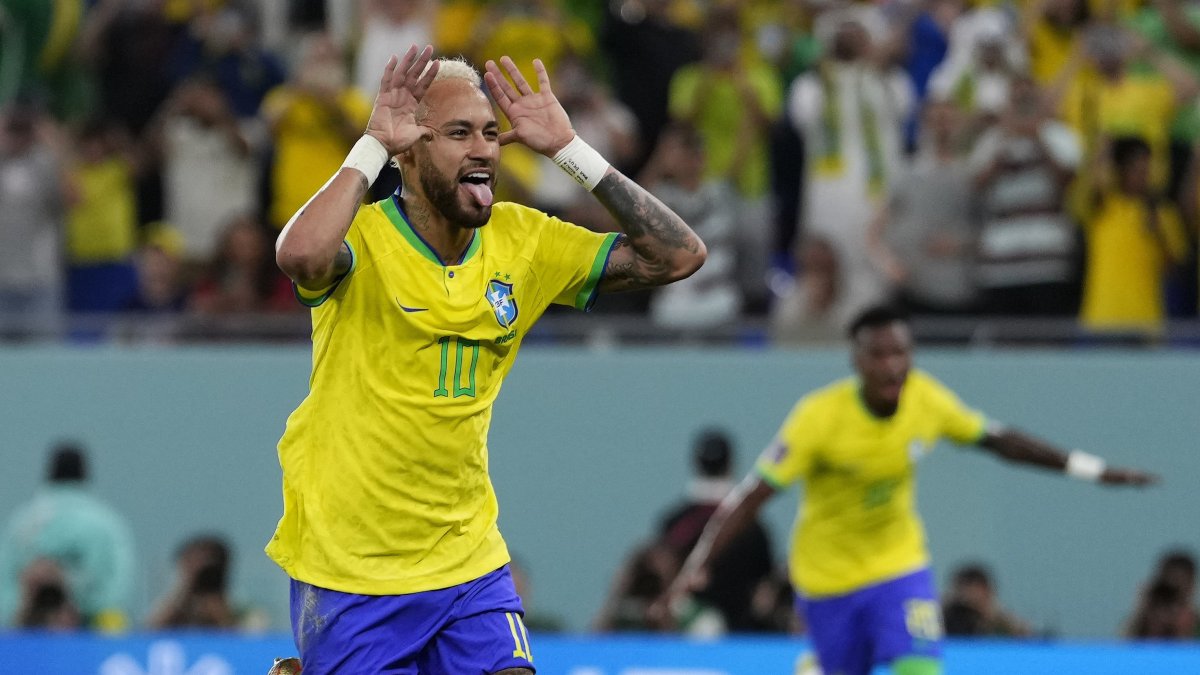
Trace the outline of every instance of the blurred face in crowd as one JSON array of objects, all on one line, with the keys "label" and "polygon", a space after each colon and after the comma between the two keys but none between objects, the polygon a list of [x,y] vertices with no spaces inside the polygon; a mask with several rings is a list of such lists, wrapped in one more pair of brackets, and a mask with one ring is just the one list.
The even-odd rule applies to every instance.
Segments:
[{"label": "blurred face in crowd", "polygon": [[886,416],[895,412],[912,362],[912,350],[913,346],[911,332],[907,324],[899,320],[882,326],[861,328],[853,339],[853,361],[862,383],[863,397],[875,413]]},{"label": "blurred face in crowd", "polygon": [[258,225],[252,220],[248,218],[240,218],[229,225],[225,235],[224,247],[224,255],[230,262],[241,266],[252,267],[261,263],[263,256],[267,254],[267,243]]},{"label": "blurred face in crowd", "polygon": [[414,190],[425,197],[439,213],[454,225],[467,228],[483,227],[489,220],[499,158],[498,125],[492,106],[481,90],[467,80],[448,79],[434,82],[423,99],[418,114],[418,123],[432,130],[432,138],[421,140],[399,158],[405,179],[405,190]]},{"label": "blurred face in crowd", "polygon": [[1052,24],[1059,27],[1070,27],[1081,23],[1085,16],[1085,0],[1047,0],[1044,6],[1044,17]]},{"label": "blurred face in crowd", "polygon": [[950,102],[931,99],[926,105],[923,114],[922,133],[928,134],[936,146],[942,147],[955,141],[960,127],[960,118],[957,108]]},{"label": "blurred face in crowd", "polygon": [[844,61],[855,61],[865,56],[870,47],[870,36],[864,27],[856,21],[845,21],[838,28],[834,36],[831,51],[834,58]]},{"label": "blurred face in crowd", "polygon": [[15,155],[27,153],[34,144],[36,123],[34,114],[30,111],[19,109],[14,109],[5,114],[0,120],[0,153]]},{"label": "blurred face in crowd", "polygon": [[1151,167],[1151,157],[1149,152],[1139,152],[1124,160],[1123,164],[1118,167],[1118,179],[1121,190],[1126,193],[1137,195],[1146,194],[1150,189]]}]

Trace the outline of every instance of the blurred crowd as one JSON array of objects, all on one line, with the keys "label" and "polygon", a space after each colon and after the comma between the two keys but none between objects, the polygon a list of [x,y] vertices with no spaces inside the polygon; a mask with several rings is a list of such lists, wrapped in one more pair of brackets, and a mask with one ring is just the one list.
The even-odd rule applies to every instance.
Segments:
[{"label": "blurred crowd", "polygon": [[[1200,4],[1190,0],[641,0],[52,0],[0,0],[0,316],[51,326],[74,314],[215,315],[303,311],[273,263],[273,235],[337,168],[365,125],[380,70],[390,54],[416,42],[475,63],[509,54],[525,69],[540,56],[577,131],[618,168],[635,177],[686,218],[708,245],[709,260],[695,277],[648,294],[606,298],[601,310],[646,316],[657,326],[695,332],[761,318],[778,343],[820,343],[839,337],[847,320],[867,305],[891,298],[919,315],[1075,318],[1085,336],[1155,342],[1169,318],[1196,316],[1200,164]],[[598,231],[615,227],[605,212],[545,158],[512,146],[504,149],[501,194]],[[397,187],[398,177],[389,169],[371,191],[379,199]]]}]

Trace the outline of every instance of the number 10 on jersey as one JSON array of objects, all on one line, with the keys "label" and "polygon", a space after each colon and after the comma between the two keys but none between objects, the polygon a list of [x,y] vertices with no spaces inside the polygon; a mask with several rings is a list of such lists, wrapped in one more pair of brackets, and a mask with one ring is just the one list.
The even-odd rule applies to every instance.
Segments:
[{"label": "number 10 on jersey", "polygon": [[[440,351],[440,369],[437,388],[433,393],[434,397],[447,397],[451,395],[450,391],[447,387],[448,362],[451,350],[451,343],[454,343],[455,361],[453,379],[453,398],[466,396],[475,397],[476,393],[475,373],[479,355],[479,342],[455,336],[447,336],[439,339]],[[469,368],[466,374],[466,383],[464,387],[464,352],[470,348]]]}]

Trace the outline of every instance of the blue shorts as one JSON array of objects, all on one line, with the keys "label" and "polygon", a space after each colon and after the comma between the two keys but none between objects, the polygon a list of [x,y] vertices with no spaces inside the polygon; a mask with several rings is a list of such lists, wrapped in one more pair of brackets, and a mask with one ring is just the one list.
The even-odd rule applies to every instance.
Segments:
[{"label": "blue shorts", "polygon": [[459,673],[491,674],[510,668],[533,668],[527,633],[522,621],[523,609],[507,565],[473,581],[445,589],[403,595],[373,596],[343,593],[291,580],[291,622],[305,675],[374,673],[396,675]]},{"label": "blue shorts", "polygon": [[887,664],[904,657],[940,658],[942,638],[941,614],[932,573],[927,568],[841,596],[813,599],[807,599],[797,595],[796,604],[797,610],[807,623],[810,637],[823,671],[843,675],[868,675],[874,666]]}]

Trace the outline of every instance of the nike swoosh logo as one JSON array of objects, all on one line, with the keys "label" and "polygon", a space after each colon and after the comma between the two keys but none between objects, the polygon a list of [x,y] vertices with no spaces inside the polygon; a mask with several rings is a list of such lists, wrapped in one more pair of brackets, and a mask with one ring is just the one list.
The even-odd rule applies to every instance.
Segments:
[{"label": "nike swoosh logo", "polygon": [[410,307],[404,306],[397,298],[396,300],[398,305],[403,311],[407,313],[411,313],[427,311],[429,309],[427,308]]}]

